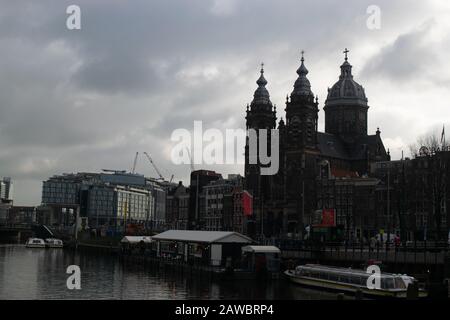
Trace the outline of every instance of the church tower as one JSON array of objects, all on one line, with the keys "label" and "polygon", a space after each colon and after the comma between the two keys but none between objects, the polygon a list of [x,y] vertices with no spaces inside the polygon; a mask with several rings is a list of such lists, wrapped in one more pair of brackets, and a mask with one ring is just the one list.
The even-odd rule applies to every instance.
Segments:
[{"label": "church tower", "polygon": [[326,100],[324,109],[325,113],[325,132],[339,136],[345,143],[353,143],[361,137],[367,135],[367,125],[368,101],[364,92],[364,88],[353,79],[352,70],[352,66],[348,61],[347,53],[350,52],[345,48],[345,60],[341,67],[341,73],[337,82],[328,91],[328,95]]},{"label": "church tower", "polygon": [[[258,140],[258,145],[257,149],[259,155],[259,144],[260,136],[259,129],[267,129],[267,149],[270,153],[271,134],[270,130],[276,128],[276,107],[272,104],[268,90],[266,89],[267,81],[264,76],[264,68],[262,63],[259,78],[256,82],[258,87],[254,93],[253,100],[250,105],[247,105],[246,125],[247,131],[253,128],[256,132]],[[245,166],[246,188],[253,194],[254,198],[258,198],[262,194],[270,194],[268,176],[261,176],[260,171],[261,165],[258,157],[258,163],[254,164],[249,164],[249,136],[247,133],[245,152]]]},{"label": "church tower", "polygon": [[315,207],[313,189],[315,178],[317,156],[319,152],[318,147],[317,134],[318,110],[318,99],[314,97],[310,83],[307,77],[308,71],[304,64],[303,50],[302,53],[301,64],[297,71],[298,77],[294,85],[294,89],[290,95],[290,99],[287,99],[286,104],[285,144],[284,148],[285,182],[285,201],[289,204],[285,211],[287,232],[300,233],[304,233],[304,225],[309,220],[308,216]]},{"label": "church tower", "polygon": [[302,53],[301,64],[297,71],[298,77],[294,85],[294,89],[290,96],[290,101],[286,100],[286,124],[288,141],[287,142],[288,148],[299,150],[300,148],[311,149],[316,149],[317,145],[317,135],[318,109],[318,102],[314,100],[314,95],[311,90],[311,86],[307,77],[308,71],[304,64],[303,50]]}]

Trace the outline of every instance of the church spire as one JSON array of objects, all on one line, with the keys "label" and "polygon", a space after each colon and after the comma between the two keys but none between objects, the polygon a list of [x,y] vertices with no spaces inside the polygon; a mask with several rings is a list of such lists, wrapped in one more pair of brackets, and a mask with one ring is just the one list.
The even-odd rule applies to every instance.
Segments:
[{"label": "church spire", "polygon": [[297,70],[298,78],[295,83],[294,86],[294,90],[291,95],[291,99],[294,96],[314,96],[311,90],[311,86],[309,81],[306,76],[308,73],[308,71],[304,63],[304,52],[302,49],[301,53],[302,57],[301,58],[301,64],[299,68]]},{"label": "church spire", "polygon": [[267,81],[264,77],[264,64],[262,61],[261,65],[260,74],[261,74],[259,78],[256,83],[259,85],[257,86],[263,86],[267,85]]},{"label": "church spire", "polygon": [[308,71],[304,64],[304,52],[302,49],[301,53],[302,57],[301,58],[301,66],[297,69],[297,73],[300,77],[304,76],[305,78],[308,73]]},{"label": "church spire", "polygon": [[345,55],[345,61],[349,60],[348,59],[348,56],[347,55],[349,51],[346,47],[345,50],[343,52]]},{"label": "church spire", "polygon": [[264,76],[264,63],[261,63],[260,76],[256,82],[258,86],[254,94],[254,98],[251,104],[251,105],[260,104],[267,104],[271,105],[270,96],[268,91],[265,86],[266,86],[268,82],[267,81]]},{"label": "church spire", "polygon": [[345,55],[345,60],[343,64],[341,66],[341,72],[340,79],[349,78],[353,78],[353,76],[351,72],[352,68],[352,66],[348,61],[348,52],[350,52],[346,47],[345,50],[343,52]]}]

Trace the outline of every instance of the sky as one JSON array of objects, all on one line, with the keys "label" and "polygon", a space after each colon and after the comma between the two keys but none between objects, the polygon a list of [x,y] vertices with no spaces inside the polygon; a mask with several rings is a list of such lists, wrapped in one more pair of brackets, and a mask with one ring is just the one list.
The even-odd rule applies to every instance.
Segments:
[{"label": "sky", "polygon": [[[382,138],[393,159],[398,159],[418,137],[431,133],[440,134],[443,125],[450,123],[450,58],[450,3],[446,1],[387,1],[211,0],[96,0],[52,0],[0,0],[0,176],[10,176],[14,181],[14,201],[16,205],[39,205],[41,198],[42,181],[53,175],[68,172],[98,172],[102,169],[130,170],[136,152],[148,152],[165,177],[188,182],[190,165],[173,165],[170,154],[174,144],[170,139],[173,131],[182,127],[192,132],[195,120],[203,120],[203,128],[245,128],[245,107],[251,102],[262,61],[272,102],[278,106],[278,117],[284,116],[285,96],[292,91],[303,49],[313,91],[319,98],[319,130],[324,131],[323,106],[328,89],[338,80],[344,47],[349,49],[349,61],[353,66],[354,79],[364,87],[369,102],[368,131],[373,135],[379,126]],[[74,3],[81,8],[81,30],[68,30],[66,8]],[[212,169],[224,174],[243,173],[243,165],[197,165],[195,169]],[[371,29],[367,27],[369,5],[380,7],[380,29]],[[136,172],[155,177],[156,172],[145,157],[139,157]]]}]

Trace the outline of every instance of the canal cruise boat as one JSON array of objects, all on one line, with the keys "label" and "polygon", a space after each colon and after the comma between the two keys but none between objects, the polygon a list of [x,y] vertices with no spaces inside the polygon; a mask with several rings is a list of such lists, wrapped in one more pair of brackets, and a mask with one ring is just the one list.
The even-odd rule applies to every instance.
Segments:
[{"label": "canal cruise boat", "polygon": [[46,244],[44,240],[39,238],[29,238],[26,243],[26,247],[31,248],[45,248],[46,246]]},{"label": "canal cruise boat", "polygon": [[[365,295],[371,297],[406,298],[408,285],[416,281],[416,279],[410,276],[404,275],[385,273],[381,273],[380,288],[376,288],[372,289],[367,286],[367,280],[371,274],[363,270],[326,266],[315,264],[298,265],[294,270],[287,270],[283,273],[293,282],[302,285],[323,289],[351,293],[355,293],[359,290]],[[419,288],[418,298],[427,297],[427,292]]]},{"label": "canal cruise boat", "polygon": [[63,248],[63,241],[59,239],[51,238],[49,238],[45,240],[46,246],[48,248]]}]

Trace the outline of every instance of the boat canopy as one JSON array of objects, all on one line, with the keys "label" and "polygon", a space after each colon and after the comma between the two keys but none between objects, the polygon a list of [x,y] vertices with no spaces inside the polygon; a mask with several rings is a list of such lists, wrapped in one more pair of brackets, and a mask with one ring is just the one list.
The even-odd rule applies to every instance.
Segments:
[{"label": "boat canopy", "polygon": [[126,236],[122,238],[121,243],[126,243],[135,244],[139,243],[143,241],[145,243],[150,243],[152,242],[152,238],[149,236]]},{"label": "boat canopy", "polygon": [[274,246],[266,246],[248,245],[250,246],[246,246],[242,247],[242,252],[265,253],[280,253],[280,249]]},{"label": "boat canopy", "polygon": [[[296,271],[300,271],[302,270],[314,272],[322,272],[329,273],[346,275],[363,276],[367,277],[371,275],[371,273],[368,273],[364,270],[348,268],[338,267],[325,266],[316,264],[308,264],[304,265],[300,265],[296,267]],[[380,277],[383,278],[399,278],[405,275],[381,272]],[[408,278],[414,279],[412,276]]]}]

